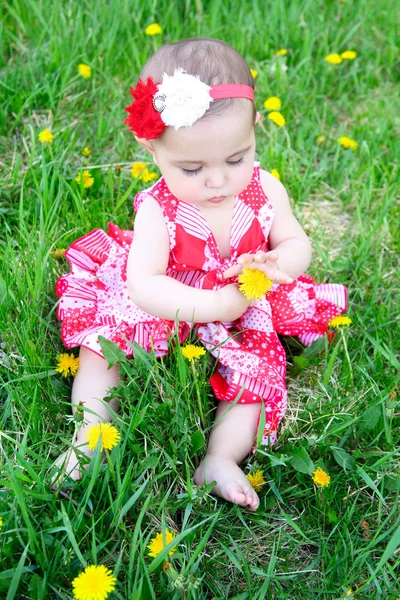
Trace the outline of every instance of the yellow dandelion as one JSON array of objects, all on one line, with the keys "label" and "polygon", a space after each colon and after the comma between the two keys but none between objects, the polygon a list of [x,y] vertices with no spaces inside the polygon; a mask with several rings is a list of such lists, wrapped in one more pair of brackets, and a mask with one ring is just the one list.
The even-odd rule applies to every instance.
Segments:
[{"label": "yellow dandelion", "polygon": [[331,479],[329,475],[322,468],[318,467],[313,473],[313,478],[312,476],[313,481],[317,486],[321,487],[325,487],[329,486]]},{"label": "yellow dandelion", "polygon": [[282,127],[284,126],[286,122],[284,116],[280,113],[275,111],[268,113],[268,118],[274,122],[274,123],[280,127]]},{"label": "yellow dandelion", "polygon": [[188,361],[192,362],[196,359],[200,358],[202,356],[206,353],[204,348],[192,344],[188,344],[183,347],[182,348],[182,354]]},{"label": "yellow dandelion", "polygon": [[345,598],[349,598],[354,597],[354,596],[353,592],[351,588],[348,588],[345,593]]},{"label": "yellow dandelion", "polygon": [[268,99],[264,101],[264,108],[268,111],[277,111],[281,109],[282,105],[282,103],[279,97],[269,97]]},{"label": "yellow dandelion", "polygon": [[326,139],[326,137],[322,135],[316,138],[317,143],[319,144],[323,143]]},{"label": "yellow dandelion", "polygon": [[[147,547],[149,550],[149,556],[154,557],[158,556],[158,555],[170,542],[174,540],[176,536],[172,531],[166,530],[164,535],[162,532],[157,534],[150,542],[150,543]],[[174,554],[176,550],[176,546],[167,553],[170,555]]]},{"label": "yellow dandelion", "polygon": [[344,326],[350,326],[352,322],[352,321],[349,317],[345,316],[336,316],[329,321],[328,326],[332,328],[340,328]]},{"label": "yellow dandelion", "polygon": [[345,60],[353,60],[356,58],[357,54],[355,51],[351,51],[349,50],[342,53],[341,54],[341,58]]},{"label": "yellow dandelion", "polygon": [[85,157],[89,157],[91,153],[91,151],[89,147],[84,147],[82,151],[82,155]]},{"label": "yellow dandelion", "polygon": [[265,273],[259,270],[255,269],[244,268],[243,273],[239,275],[238,280],[240,284],[239,289],[247,299],[260,299],[268,293],[274,283],[267,277]]},{"label": "yellow dandelion", "polygon": [[147,163],[137,162],[132,164],[131,172],[133,178],[138,178],[142,181],[146,183],[153,180],[158,178],[158,175],[155,173],[150,171],[146,166]]},{"label": "yellow dandelion", "polygon": [[77,185],[81,185],[81,182],[83,182],[83,187],[86,188],[90,188],[94,183],[94,179],[89,170],[84,170],[83,173],[81,171],[75,179],[75,181],[79,184]]},{"label": "yellow dandelion", "polygon": [[55,371],[62,374],[62,376],[66,377],[70,374],[75,377],[79,367],[79,358],[71,354],[64,353],[58,355],[57,358],[58,362]]},{"label": "yellow dandelion", "polygon": [[287,53],[287,49],[283,48],[284,49],[281,49],[276,52],[276,56],[285,56]]},{"label": "yellow dandelion", "polygon": [[266,481],[262,470],[258,470],[252,474],[247,474],[246,476],[255,491],[257,491],[261,490],[263,486],[265,486],[267,482]]},{"label": "yellow dandelion", "polygon": [[61,249],[57,249],[50,252],[51,257],[56,260],[63,258],[65,255],[66,249],[60,248]]},{"label": "yellow dandelion", "polygon": [[250,71],[252,75],[253,79],[256,79],[258,75],[258,71],[254,69],[251,68]]},{"label": "yellow dandelion", "polygon": [[117,446],[120,440],[120,434],[116,427],[107,423],[99,423],[99,424],[91,426],[88,430],[86,438],[86,441],[88,441],[88,447],[91,451],[95,449],[101,436],[101,452],[104,449],[108,450],[112,450],[113,447]]},{"label": "yellow dandelion", "polygon": [[108,596],[115,588],[117,579],[113,575],[111,570],[106,568],[104,565],[90,565],[78,576],[72,581],[73,593],[76,600],[105,600]]},{"label": "yellow dandelion", "polygon": [[79,73],[83,78],[87,79],[91,77],[91,67],[88,65],[82,63],[78,65],[78,71]]},{"label": "yellow dandelion", "polygon": [[151,36],[155,35],[163,33],[162,32],[162,28],[159,24],[155,23],[148,25],[145,30],[145,34]]},{"label": "yellow dandelion", "polygon": [[0,517],[0,530],[2,528],[3,524],[3,519],[4,518]]},{"label": "yellow dandelion", "polygon": [[334,53],[330,54],[325,57],[325,61],[331,64],[336,65],[341,63],[342,61],[342,57],[337,53]]},{"label": "yellow dandelion", "polygon": [[272,169],[271,172],[272,175],[279,180],[281,180],[281,177],[279,171],[276,169]]},{"label": "yellow dandelion", "polygon": [[52,134],[50,130],[46,128],[42,131],[39,134],[38,138],[41,143],[52,143],[52,142],[54,138],[54,134]]},{"label": "yellow dandelion", "polygon": [[337,139],[337,140],[343,147],[347,149],[349,148],[354,151],[356,150],[358,146],[357,142],[345,136],[343,136]]}]

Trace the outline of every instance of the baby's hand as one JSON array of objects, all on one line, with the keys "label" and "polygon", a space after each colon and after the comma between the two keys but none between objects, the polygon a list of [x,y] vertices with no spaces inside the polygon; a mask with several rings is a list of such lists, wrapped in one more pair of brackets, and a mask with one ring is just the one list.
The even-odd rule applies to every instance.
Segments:
[{"label": "baby's hand", "polygon": [[239,275],[242,273],[244,268],[247,268],[259,270],[265,273],[268,278],[273,282],[282,284],[283,283],[288,284],[293,282],[293,278],[279,269],[277,262],[279,257],[277,253],[273,251],[268,252],[258,251],[254,254],[242,254],[238,259],[237,264],[227,269],[223,274],[225,279]]},{"label": "baby's hand", "polygon": [[233,321],[241,317],[250,305],[251,301],[246,298],[239,289],[239,284],[229,284],[218,290],[218,292],[220,299],[217,310],[218,312],[218,320],[223,322],[226,321]]}]

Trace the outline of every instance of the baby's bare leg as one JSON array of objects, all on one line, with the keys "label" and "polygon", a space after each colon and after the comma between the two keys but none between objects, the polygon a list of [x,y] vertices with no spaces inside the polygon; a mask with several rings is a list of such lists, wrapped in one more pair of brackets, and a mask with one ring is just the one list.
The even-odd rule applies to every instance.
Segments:
[{"label": "baby's bare leg", "polygon": [[[79,357],[79,368],[73,383],[71,401],[73,414],[76,410],[76,406],[82,401],[85,407],[94,412],[84,411],[84,418],[87,424],[78,430],[74,446],[89,457],[94,453],[88,449],[86,439],[87,431],[92,425],[96,425],[100,422],[111,422],[111,416],[108,410],[108,405],[103,400],[107,395],[110,388],[119,386],[119,374],[117,365],[108,370],[108,364],[103,358],[82,346]],[[79,479],[81,475],[78,458],[74,450],[65,452],[58,460],[56,465],[63,466],[63,471],[74,479]],[[114,411],[118,410],[118,404],[117,400],[111,400],[109,406]]]},{"label": "baby's bare leg", "polygon": [[225,401],[220,401],[217,409],[216,420],[210,436],[207,452],[204,458],[195,473],[195,484],[200,485],[214,481],[218,484],[213,488],[213,492],[227,500],[240,505],[245,506],[251,510],[257,510],[259,503],[259,499],[243,472],[238,465],[250,453],[255,437],[257,423],[260,412],[260,404],[239,404],[233,405]]}]

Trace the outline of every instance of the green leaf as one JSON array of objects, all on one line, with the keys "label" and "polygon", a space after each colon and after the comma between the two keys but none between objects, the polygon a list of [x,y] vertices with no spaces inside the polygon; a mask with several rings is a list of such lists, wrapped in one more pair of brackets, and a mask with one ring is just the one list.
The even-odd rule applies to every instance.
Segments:
[{"label": "green leaf", "polygon": [[353,471],[354,469],[355,463],[354,459],[351,455],[341,448],[336,447],[332,446],[331,449],[333,451],[333,455],[337,463],[345,470]]},{"label": "green leaf", "polygon": [[361,427],[368,430],[372,429],[376,426],[380,419],[382,415],[382,409],[380,404],[378,405],[372,406],[363,413],[361,417]]},{"label": "green leaf", "polygon": [[108,364],[109,369],[119,362],[124,360],[126,357],[124,352],[114,343],[108,340],[102,336],[99,336],[98,340],[99,342],[105,358]]},{"label": "green leaf", "polygon": [[386,502],[383,497],[381,493],[377,487],[375,483],[371,478],[360,466],[356,466],[356,471],[368,486],[374,491],[384,504],[386,504]]},{"label": "green leaf", "polygon": [[262,442],[264,436],[266,421],[266,414],[265,405],[263,401],[261,404],[261,408],[258,426],[257,431],[257,446],[260,446]]},{"label": "green leaf", "polygon": [[294,364],[299,371],[304,370],[308,365],[310,361],[303,355],[305,354],[302,354],[298,356],[294,356],[293,360]]},{"label": "green leaf", "polygon": [[302,447],[298,447],[300,448],[295,448],[291,451],[290,462],[294,469],[300,472],[311,476],[315,468],[314,464],[306,450]]},{"label": "green leaf", "polygon": [[205,441],[204,434],[199,430],[198,430],[191,436],[191,440],[192,448],[193,452],[196,452],[204,447],[205,443]]}]

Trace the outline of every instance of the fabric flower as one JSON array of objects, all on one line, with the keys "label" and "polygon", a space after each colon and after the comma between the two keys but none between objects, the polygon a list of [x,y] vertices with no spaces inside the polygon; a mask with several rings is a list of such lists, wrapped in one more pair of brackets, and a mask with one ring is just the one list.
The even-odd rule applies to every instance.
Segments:
[{"label": "fabric flower", "polygon": [[272,175],[279,180],[281,180],[281,177],[279,171],[276,169],[272,169],[271,172]]},{"label": "fabric flower", "polygon": [[52,142],[54,138],[54,134],[52,134],[50,130],[47,128],[40,132],[38,137],[40,142],[43,144],[44,143],[52,143]]},{"label": "fabric flower", "polygon": [[336,316],[329,321],[328,326],[328,327],[335,328],[340,328],[344,326],[350,326],[352,322],[352,321],[349,317],[345,316]]},{"label": "fabric flower", "polygon": [[330,54],[325,57],[325,61],[329,63],[334,65],[339,64],[342,62],[342,58],[339,54],[335,53],[331,54]]},{"label": "fabric flower", "polygon": [[282,103],[279,97],[269,97],[264,103],[264,108],[268,111],[278,111],[282,108]]},{"label": "fabric flower", "polygon": [[[149,550],[149,556],[154,557],[158,556],[158,555],[169,543],[175,539],[175,534],[168,530],[166,530],[164,535],[162,532],[157,534],[151,541],[147,547]],[[176,546],[168,552],[168,556],[174,554],[176,550]],[[165,538],[165,544],[163,543]]]},{"label": "fabric flower", "polygon": [[259,270],[255,269],[244,268],[242,274],[239,275],[238,280],[240,284],[239,289],[247,299],[260,299],[268,293],[272,286],[272,281],[267,277],[265,273]]},{"label": "fabric flower", "polygon": [[343,136],[337,139],[337,140],[343,147],[347,149],[349,148],[354,151],[356,150],[358,146],[357,142],[345,136]]},{"label": "fabric flower", "polygon": [[258,71],[254,69],[250,69],[250,71],[253,77],[253,79],[256,79],[258,75]]},{"label": "fabric flower", "polygon": [[318,467],[313,473],[313,481],[317,486],[321,487],[325,487],[329,486],[331,479],[329,475],[322,468]]},{"label": "fabric flower", "polygon": [[268,114],[268,118],[274,122],[274,123],[280,127],[282,127],[285,125],[286,121],[283,115],[279,112],[273,111]]},{"label": "fabric flower", "polygon": [[138,178],[145,183],[147,183],[158,178],[158,176],[156,173],[152,172],[146,167],[146,163],[141,162],[137,162],[132,164],[131,172],[134,179]]},{"label": "fabric flower", "polygon": [[89,157],[91,153],[91,149],[90,151],[89,147],[85,147],[82,151],[82,155],[85,157]]},{"label": "fabric flower", "polygon": [[199,77],[186,73],[182,68],[175,69],[174,75],[170,76],[164,72],[162,83],[158,85],[158,91],[153,100],[156,110],[160,110],[161,120],[168,126],[173,126],[175,130],[184,127],[190,126],[203,116],[209,107],[212,100],[210,93],[211,87],[202,82]]},{"label": "fabric flower", "polygon": [[55,369],[55,371],[62,374],[62,376],[66,377],[70,374],[75,377],[79,367],[79,358],[71,354],[64,353],[57,356],[58,363]]},{"label": "fabric flower", "polygon": [[105,600],[108,596],[110,592],[114,590],[117,579],[113,575],[111,570],[106,568],[104,565],[90,565],[78,576],[72,581],[73,593],[76,600]]},{"label": "fabric flower", "polygon": [[82,63],[78,65],[78,71],[79,73],[83,78],[87,79],[91,77],[91,67],[88,65]]},{"label": "fabric flower", "polygon": [[160,25],[156,23],[154,23],[149,25],[148,25],[145,30],[145,34],[151,36],[155,35],[160,34],[162,33],[162,29]]},{"label": "fabric flower", "polygon": [[193,363],[195,359],[197,359],[206,354],[206,352],[204,348],[192,344],[188,344],[183,347],[182,348],[182,355],[189,361]]},{"label": "fabric flower", "polygon": [[341,54],[342,59],[347,60],[353,60],[356,58],[357,54],[355,51],[351,51],[349,50],[342,53]]},{"label": "fabric flower", "polygon": [[158,90],[152,78],[150,76],[145,83],[139,79],[136,88],[130,87],[130,93],[135,99],[133,103],[124,109],[129,115],[123,122],[129,126],[131,131],[135,132],[139,138],[150,139],[156,139],[164,130],[166,125],[162,120],[159,112],[155,111],[153,105],[153,99]]},{"label": "fabric flower", "polygon": [[252,474],[247,474],[246,476],[255,491],[257,491],[261,490],[263,486],[265,486],[267,482],[266,481],[262,470],[258,470]]},{"label": "fabric flower", "polygon": [[107,423],[99,423],[90,427],[87,432],[86,441],[88,441],[88,447],[91,451],[95,449],[101,436],[101,452],[104,449],[109,450],[118,445],[121,436],[116,427]]},{"label": "fabric flower", "polygon": [[276,56],[285,56],[287,53],[287,49],[283,48],[284,49],[281,49],[276,52]]},{"label": "fabric flower", "polygon": [[89,170],[84,170],[82,174],[81,171],[75,179],[75,181],[79,184],[77,185],[81,185],[81,182],[83,182],[83,187],[85,188],[89,188],[93,185],[94,181],[94,179],[91,174]]}]

